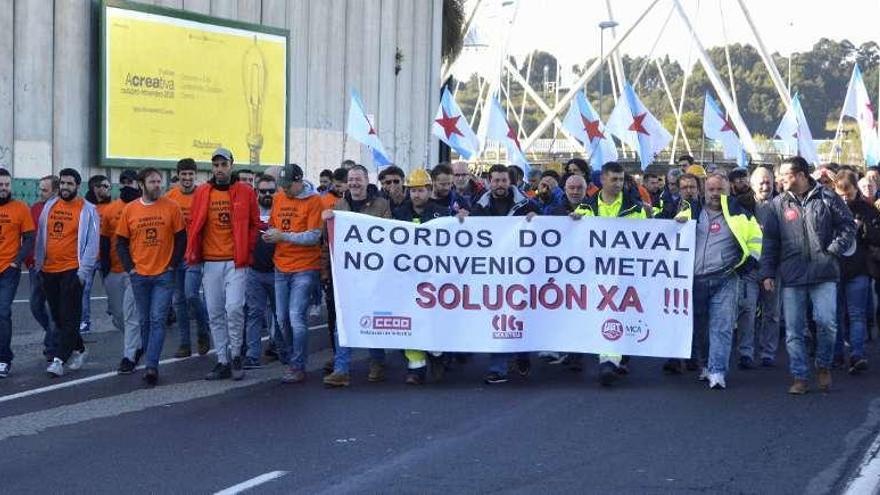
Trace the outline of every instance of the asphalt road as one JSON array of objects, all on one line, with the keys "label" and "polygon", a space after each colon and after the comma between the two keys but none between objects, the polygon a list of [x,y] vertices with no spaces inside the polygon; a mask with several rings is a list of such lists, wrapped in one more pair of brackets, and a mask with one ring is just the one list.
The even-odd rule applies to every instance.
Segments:
[{"label": "asphalt road", "polygon": [[[714,493],[841,493],[880,429],[880,369],[858,377],[837,373],[832,393],[788,397],[786,367],[731,372],[727,391],[710,391],[691,374],[677,377],[662,376],[659,359],[633,359],[632,374],[611,390],[598,387],[592,362],[581,375],[535,360],[531,376],[490,388],[479,381],[488,362],[483,356],[451,372],[444,383],[409,388],[403,384],[404,362],[398,352],[389,353],[388,382],[367,384],[365,355],[357,352],[352,387],[340,391],[322,388],[319,368],[328,356],[326,330],[319,318],[312,321],[312,370],[305,385],[281,385],[278,363],[248,373],[244,382],[206,382],[201,379],[214,363],[209,355],[161,365],[161,386],[144,390],[139,374],[120,377],[112,374],[119,359],[120,335],[108,327],[103,299],[93,303],[94,332],[86,338],[91,356],[85,368],[56,381],[47,378],[39,351],[40,336],[23,303],[14,305],[16,363],[11,377],[0,384],[0,493],[214,493],[230,487],[256,485],[249,493]],[[174,329],[166,341],[166,355],[177,347]],[[870,360],[880,366],[876,345],[870,345]]]}]

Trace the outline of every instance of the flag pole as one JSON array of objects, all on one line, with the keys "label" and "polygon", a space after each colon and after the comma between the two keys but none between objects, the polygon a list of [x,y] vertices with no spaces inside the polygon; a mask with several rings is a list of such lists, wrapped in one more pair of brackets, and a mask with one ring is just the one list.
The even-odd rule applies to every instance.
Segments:
[{"label": "flag pole", "polygon": [[676,108],[673,96],[670,89],[661,64],[658,59],[654,59],[657,68],[669,103],[674,115],[676,123],[676,132],[681,132],[688,154],[692,154],[691,146],[688,138],[685,132],[681,119],[681,117]]}]

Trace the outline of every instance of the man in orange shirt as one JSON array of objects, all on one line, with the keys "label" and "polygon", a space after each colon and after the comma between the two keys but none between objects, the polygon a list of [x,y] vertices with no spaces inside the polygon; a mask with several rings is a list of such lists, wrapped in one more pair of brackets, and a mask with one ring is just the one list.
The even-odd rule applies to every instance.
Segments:
[{"label": "man in orange shirt", "polygon": [[241,352],[243,338],[245,291],[246,278],[258,234],[259,215],[254,189],[249,185],[231,180],[233,161],[232,153],[228,149],[218,148],[212,155],[212,179],[198,187],[194,194],[191,212],[191,222],[187,234],[187,246],[185,261],[190,267],[201,263],[204,280],[204,288],[210,327],[218,361],[213,370],[206,377],[209,381],[230,378],[240,381],[244,376]]},{"label": "man in orange shirt", "polygon": [[0,321],[0,378],[6,378],[10,372],[13,356],[11,345],[12,328],[11,307],[21,276],[21,267],[25,258],[29,255],[33,247],[34,226],[28,206],[23,202],[12,199],[12,177],[8,170],[0,167],[0,271]]},{"label": "man in orange shirt", "polygon": [[141,330],[133,293],[131,288],[129,274],[125,271],[117,252],[117,240],[116,231],[125,206],[129,203],[141,197],[141,189],[128,184],[121,187],[119,197],[104,209],[101,221],[101,262],[105,290],[107,294],[107,299],[114,326],[123,333],[123,357],[117,370],[118,374],[129,374],[133,372],[142,353]]},{"label": "man in orange shirt", "polygon": [[76,170],[68,168],[59,171],[59,195],[48,200],[40,216],[35,243],[35,266],[41,273],[44,290],[57,331],[57,351],[47,370],[50,376],[57,377],[64,375],[66,365],[69,370],[79,370],[84,363],[86,352],[79,330],[82,311],[82,295],[85,281],[93,275],[99,253],[98,216],[95,206],[76,195],[82,177]]},{"label": "man in orange shirt", "polygon": [[264,241],[277,244],[274,252],[275,272],[275,289],[277,318],[282,329],[289,322],[292,332],[287,367],[282,378],[283,383],[300,383],[304,381],[307,358],[307,343],[308,339],[307,314],[312,292],[318,284],[321,264],[321,250],[320,246],[323,204],[314,187],[308,182],[303,180],[303,170],[296,164],[288,164],[281,172],[278,182],[283,192],[275,197],[269,221],[270,228],[262,237]]},{"label": "man in orange shirt", "polygon": [[[100,226],[100,217],[111,202],[111,196],[110,192],[111,186],[109,178],[103,175],[98,174],[91,177],[88,182],[88,190],[84,199],[94,205],[99,215],[99,228]],[[79,327],[80,333],[87,333],[90,331],[91,313],[90,309],[91,293],[94,280],[94,275],[86,281],[83,291],[82,314],[82,320]]]},{"label": "man in orange shirt", "polygon": [[143,168],[137,176],[143,191],[142,197],[126,205],[117,227],[117,252],[125,270],[130,275],[131,285],[140,319],[141,336],[145,353],[145,372],[144,379],[148,387],[155,386],[158,381],[158,366],[164,340],[166,318],[174,290],[174,280],[173,271],[182,259],[186,241],[184,222],[180,208],[172,201],[161,196],[163,188],[162,174],[156,168]]},{"label": "man in orange shirt", "polygon": [[[200,265],[189,266],[185,263],[180,263],[175,270],[175,290],[173,301],[179,333],[179,346],[174,356],[178,358],[188,357],[192,355],[190,328],[190,310],[195,317],[197,326],[197,335],[198,355],[204,355],[208,353],[210,346],[210,340],[208,324],[208,317],[203,299],[199,292],[202,282],[202,273]],[[190,211],[194,196],[197,167],[196,162],[191,158],[184,158],[177,162],[178,185],[170,189],[165,197],[176,203],[180,207],[186,227],[190,226],[191,218]]]},{"label": "man in orange shirt", "polygon": [[[38,269],[35,268],[33,250],[25,260],[25,265],[29,270],[30,294],[29,300],[31,314],[44,330],[43,349],[44,356],[51,362],[55,352],[56,346],[55,325],[50,316]],[[39,200],[31,205],[30,212],[33,223],[36,227],[45,204],[50,198],[58,194],[58,176],[49,175],[41,178],[38,184]]]}]

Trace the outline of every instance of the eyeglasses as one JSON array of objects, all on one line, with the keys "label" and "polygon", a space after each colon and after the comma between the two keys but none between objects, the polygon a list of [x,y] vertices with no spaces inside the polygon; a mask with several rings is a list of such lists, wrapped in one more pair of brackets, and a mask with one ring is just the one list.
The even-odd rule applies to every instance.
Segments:
[{"label": "eyeglasses", "polygon": [[471,174],[465,173],[457,173],[452,175],[454,175],[454,177],[467,177]]},{"label": "eyeglasses", "polygon": [[398,179],[388,179],[382,181],[383,185],[400,184],[402,180]]},{"label": "eyeglasses", "polygon": [[276,191],[273,189],[260,189],[258,190],[260,194],[269,195],[274,194]]},{"label": "eyeglasses", "polygon": [[97,184],[96,187],[105,189],[109,189],[111,186],[108,184]]}]

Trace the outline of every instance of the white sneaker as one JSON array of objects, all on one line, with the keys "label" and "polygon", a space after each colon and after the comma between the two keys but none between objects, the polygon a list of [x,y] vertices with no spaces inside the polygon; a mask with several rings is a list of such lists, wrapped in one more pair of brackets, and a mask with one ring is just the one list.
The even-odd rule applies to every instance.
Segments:
[{"label": "white sneaker", "polygon": [[709,389],[721,390],[726,388],[725,377],[723,373],[711,373],[708,378],[709,384]]},{"label": "white sneaker", "polygon": [[64,364],[61,359],[56,357],[48,366],[46,372],[55,377],[60,377],[64,375]]},{"label": "white sneaker", "polygon": [[698,378],[699,381],[708,381],[710,377],[710,374],[707,368],[703,367]]},{"label": "white sneaker", "polygon": [[84,350],[83,352],[73,351],[67,363],[67,367],[71,370],[75,371],[81,369],[83,365],[88,354],[88,350]]},{"label": "white sneaker", "polygon": [[4,378],[8,377],[10,369],[11,366],[7,363],[3,362],[0,362],[0,378]]}]

